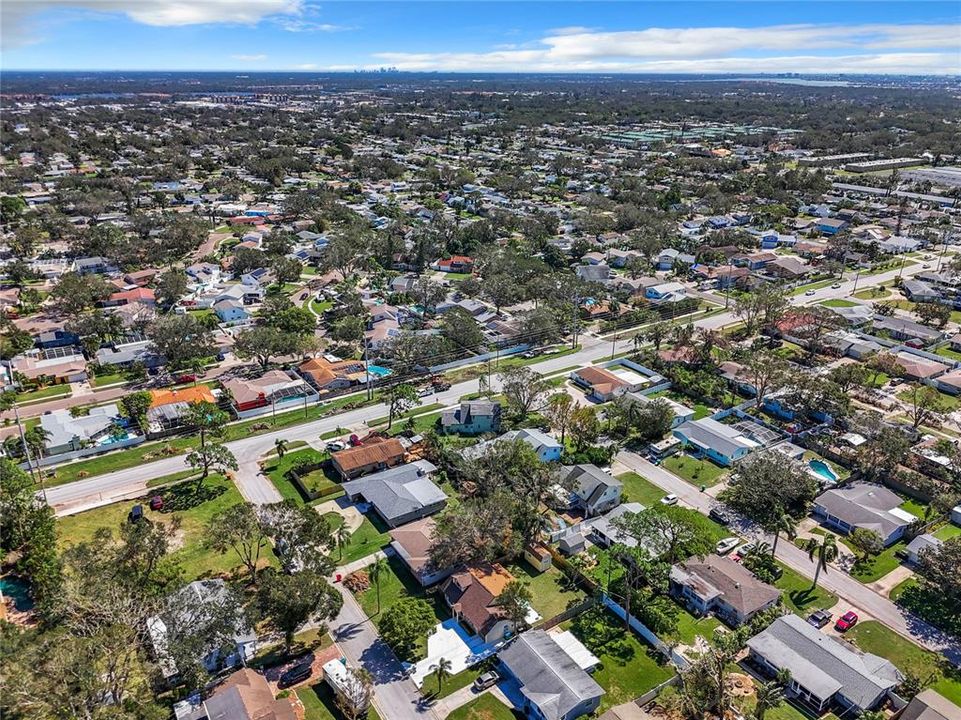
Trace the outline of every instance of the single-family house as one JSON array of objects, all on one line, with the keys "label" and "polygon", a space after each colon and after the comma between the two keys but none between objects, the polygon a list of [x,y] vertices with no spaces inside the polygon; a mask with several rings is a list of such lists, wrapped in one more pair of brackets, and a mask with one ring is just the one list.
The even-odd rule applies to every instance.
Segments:
[{"label": "single-family house", "polygon": [[942,298],[940,291],[923,281],[915,279],[904,279],[901,284],[901,289],[906,298],[914,302],[936,302]]},{"label": "single-family house", "polygon": [[13,371],[21,374],[31,381],[45,381],[55,383],[79,382],[87,378],[87,362],[83,355],[72,347],[45,349],[31,349],[13,358],[10,362],[10,366]]},{"label": "single-family house", "polygon": [[746,568],[727,557],[706,554],[702,559],[695,557],[673,566],[670,572],[670,592],[696,614],[713,613],[727,624],[736,627],[751,619],[758,613],[775,606],[782,596],[779,590],[759,580]]},{"label": "single-family house", "polygon": [[494,603],[504,589],[515,578],[498,563],[473,563],[457,570],[445,580],[440,589],[441,594],[455,618],[487,643],[498,643],[510,635],[513,630],[512,623],[504,609]]},{"label": "single-family house", "polygon": [[501,406],[499,402],[487,400],[462,401],[458,406],[444,410],[440,420],[442,432],[466,435],[474,435],[491,432],[499,432],[501,420]]},{"label": "single-family house", "polygon": [[453,273],[469,273],[473,271],[474,260],[468,256],[455,255],[450,258],[439,260],[436,265],[436,269],[442,272]]},{"label": "single-family house", "polygon": [[531,428],[526,428],[507,432],[498,437],[464,449],[461,453],[468,458],[476,458],[482,456],[493,443],[521,441],[525,442],[533,448],[542,462],[556,462],[560,460],[563,447],[556,439],[539,430]]},{"label": "single-family house", "polygon": [[116,403],[92,407],[87,415],[72,416],[69,410],[63,409],[50,411],[40,416],[40,425],[47,435],[44,442],[46,454],[51,456],[82,449],[110,437],[117,426],[119,411]]},{"label": "single-family house", "polygon": [[342,484],[344,491],[351,500],[369,503],[388,526],[394,528],[436,513],[446,505],[447,496],[431,479],[431,474],[437,468],[426,460],[389,468]]},{"label": "single-family house", "polygon": [[134,303],[140,303],[149,307],[152,307],[156,305],[155,293],[152,289],[143,287],[137,287],[132,289],[115,292],[110,295],[103,303],[104,307],[122,306]]},{"label": "single-family house", "polygon": [[682,424],[673,430],[674,436],[678,438],[689,448],[726,468],[747,455],[760,444],[750,438],[738,427],[724,424],[710,417],[696,419]]},{"label": "single-family house", "polygon": [[884,317],[886,316],[875,315],[872,324],[874,332],[884,332],[893,339],[907,341],[915,340],[920,341],[926,345],[934,343],[941,339],[942,335],[940,331],[905,318],[894,316]]},{"label": "single-family house", "polygon": [[877,707],[904,678],[900,671],[889,661],[873,654],[860,652],[852,645],[822,632],[797,615],[787,614],[774,621],[770,626],[747,642],[750,660],[767,674],[773,676],[782,670],[788,671],[790,678],[787,688],[787,695],[809,706],[819,713],[835,704],[844,711],[856,714]]},{"label": "single-family house", "polygon": [[956,369],[938,376],[934,379],[937,389],[942,392],[953,395],[957,395],[961,394],[961,369]]},{"label": "single-family house", "polygon": [[920,561],[922,553],[928,551],[936,551],[943,545],[943,541],[928,532],[915,537],[905,548],[905,559],[910,563],[917,565]]},{"label": "single-family house", "polygon": [[950,365],[907,352],[900,352],[894,355],[895,361],[903,376],[915,380],[923,380],[936,377],[950,370]]},{"label": "single-family house", "polygon": [[427,587],[446,579],[453,571],[454,567],[436,568],[431,559],[430,551],[434,541],[435,520],[429,516],[410,522],[390,530],[391,546],[397,555],[408,568],[421,585]]},{"label": "single-family house", "polygon": [[229,642],[224,642],[223,633],[204,634],[206,628],[213,619],[224,615],[223,609],[231,606],[230,590],[224,580],[218,578],[194,581],[179,590],[168,600],[166,612],[148,619],[147,627],[155,655],[165,678],[170,680],[178,674],[176,663],[169,651],[169,639],[171,632],[175,636],[190,634],[205,640],[207,644],[199,650],[198,661],[211,673],[249,662],[256,655],[258,639],[243,612],[238,613],[233,622]]},{"label": "single-family house", "polygon": [[523,710],[528,717],[537,720],[569,720],[592,713],[598,708],[605,691],[568,653],[550,634],[542,630],[531,630],[521,635],[508,647],[498,654],[499,663],[505,674],[515,682],[524,701]]},{"label": "single-family house", "polygon": [[246,309],[243,303],[236,300],[229,299],[225,299],[217,302],[213,305],[213,309],[219,321],[225,325],[234,325],[246,323],[250,320],[250,314]]},{"label": "single-family house", "polygon": [[177,720],[296,720],[299,716],[296,707],[295,695],[277,698],[265,675],[245,667],[231,674],[222,683],[218,684],[209,697],[202,701],[200,707],[202,714],[188,715],[177,715]]},{"label": "single-family house", "polygon": [[675,301],[686,298],[686,288],[681,282],[667,282],[652,286],[647,287],[645,291],[645,298],[655,304],[666,302]]},{"label": "single-family house", "polygon": [[798,258],[790,256],[783,256],[775,260],[768,263],[764,269],[767,274],[787,280],[795,280],[805,277],[810,271],[810,267]]},{"label": "single-family house", "polygon": [[843,487],[831,488],[820,495],[814,500],[813,516],[824,524],[846,534],[857,528],[862,528],[876,532],[882,539],[885,546],[890,545],[900,539],[910,524],[916,520],[915,516],[899,507],[904,502],[897,494],[880,485],[858,482]]},{"label": "single-family house", "polygon": [[627,392],[638,389],[631,386],[629,382],[619,377],[609,370],[601,367],[591,366],[586,366],[570,373],[571,380],[577,385],[589,390],[589,396],[600,402],[606,402]]},{"label": "single-family house", "polygon": [[946,698],[931,688],[927,688],[916,695],[907,706],[897,720],[956,720],[961,717],[961,707]]},{"label": "single-family house", "polygon": [[695,410],[666,396],[658,396],[654,397],[635,392],[623,394],[623,402],[637,403],[643,407],[657,401],[666,404],[671,410],[673,414],[671,425],[671,430],[686,422],[694,419],[695,414]]},{"label": "single-family house", "polygon": [[152,433],[175,428],[183,424],[182,417],[191,405],[202,402],[216,403],[216,398],[210,388],[202,384],[191,387],[180,388],[169,390],[150,390],[151,398],[151,405],[147,412],[148,425]]},{"label": "single-family house", "polygon": [[578,265],[575,269],[576,275],[581,279],[587,282],[595,282],[605,284],[609,282],[612,276],[612,269],[606,264],[599,264],[595,265]]},{"label": "single-family house", "polygon": [[223,380],[221,384],[230,394],[234,411],[241,417],[251,417],[268,412],[285,409],[294,406],[317,401],[319,397],[318,392],[300,377],[291,372],[277,369],[269,371],[255,379],[234,378]]},{"label": "single-family house", "polygon": [[346,388],[366,380],[365,362],[351,359],[331,361],[322,357],[307,359],[296,368],[298,373],[319,390],[330,390]]},{"label": "single-family house", "polygon": [[100,367],[113,366],[120,368],[128,368],[139,363],[148,368],[157,367],[163,364],[164,358],[153,351],[151,340],[136,340],[131,342],[118,342],[98,349],[95,354],[95,360]]},{"label": "single-family house", "polygon": [[637,547],[637,542],[634,538],[627,536],[618,529],[614,521],[625,514],[635,514],[644,511],[646,507],[636,502],[628,502],[616,506],[603,515],[583,522],[581,530],[590,536],[593,542],[603,547],[609,547],[617,543],[623,544],[629,547]]},{"label": "single-family house", "polygon": [[384,440],[377,438],[368,438],[363,445],[352,447],[332,453],[331,462],[335,470],[346,480],[352,479],[374,471],[378,471],[398,465],[403,462],[405,455],[405,449],[399,440],[393,438]]},{"label": "single-family house", "polygon": [[587,517],[593,517],[607,512],[619,504],[623,488],[622,483],[593,464],[579,464],[581,465],[561,467],[557,483],[563,488],[568,489],[570,506],[577,508]]},{"label": "single-family house", "polygon": [[829,235],[834,235],[850,226],[848,222],[839,218],[821,218],[817,223],[816,227],[822,234]]}]

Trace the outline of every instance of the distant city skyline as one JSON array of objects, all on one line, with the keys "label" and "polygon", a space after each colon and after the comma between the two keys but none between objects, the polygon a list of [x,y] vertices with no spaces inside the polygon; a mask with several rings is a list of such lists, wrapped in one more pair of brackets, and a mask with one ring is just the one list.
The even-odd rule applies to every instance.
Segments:
[{"label": "distant city skyline", "polygon": [[3,0],[2,68],[6,69],[87,70],[346,71],[391,67],[410,71],[473,72],[712,73],[817,73],[945,75],[961,74],[961,13],[956,2],[631,2],[333,2],[320,4],[307,0]]}]

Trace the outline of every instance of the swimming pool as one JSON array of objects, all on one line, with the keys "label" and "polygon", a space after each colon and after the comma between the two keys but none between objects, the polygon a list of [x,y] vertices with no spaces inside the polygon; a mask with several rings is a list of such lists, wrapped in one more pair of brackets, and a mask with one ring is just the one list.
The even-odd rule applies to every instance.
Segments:
[{"label": "swimming pool", "polygon": [[373,365],[369,365],[367,369],[370,374],[379,377],[384,377],[391,374],[392,372],[389,368]]},{"label": "swimming pool", "polygon": [[31,610],[34,606],[33,600],[30,596],[28,586],[26,582],[15,576],[0,577],[0,591],[2,591],[4,598],[10,598],[16,611],[23,612]]},{"label": "swimming pool", "polygon": [[838,479],[838,475],[834,472],[828,464],[820,460],[813,459],[808,464],[810,469],[817,475],[827,481],[832,483],[836,483]]}]

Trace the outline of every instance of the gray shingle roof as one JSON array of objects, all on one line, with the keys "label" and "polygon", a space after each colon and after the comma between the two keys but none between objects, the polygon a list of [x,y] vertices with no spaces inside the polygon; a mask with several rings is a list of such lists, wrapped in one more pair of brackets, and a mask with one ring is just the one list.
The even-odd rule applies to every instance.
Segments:
[{"label": "gray shingle roof", "polygon": [[446,495],[428,476],[437,468],[427,461],[418,461],[379,472],[343,484],[344,491],[351,496],[361,494],[367,502],[371,503],[386,520],[390,521],[447,499]]},{"label": "gray shingle roof", "polygon": [[899,684],[903,677],[896,667],[884,658],[868,653],[860,653],[848,644],[821,632],[796,615],[791,614],[778,619],[765,630],[749,640],[747,645],[777,668],[789,670],[794,680],[824,700],[839,692],[863,709],[869,709],[881,694]]},{"label": "gray shingle roof", "polygon": [[892,511],[897,509],[902,502],[900,497],[883,486],[867,483],[855,483],[845,487],[829,489],[816,498],[815,505],[823,508],[826,512],[852,526],[872,530],[880,534],[882,538],[887,538],[899,527],[910,524],[910,520]]},{"label": "gray shingle roof", "polygon": [[564,717],[574,708],[586,700],[600,697],[605,691],[583,670],[576,663],[550,635],[542,630],[532,630],[519,636],[515,642],[499,654],[499,658],[522,685],[521,691],[532,703],[536,705],[547,720],[556,720]]}]

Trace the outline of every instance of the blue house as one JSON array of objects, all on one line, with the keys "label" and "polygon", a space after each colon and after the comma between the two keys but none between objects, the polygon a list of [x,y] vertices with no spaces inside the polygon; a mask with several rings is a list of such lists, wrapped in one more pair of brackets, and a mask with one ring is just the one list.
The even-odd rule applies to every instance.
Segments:
[{"label": "blue house", "polygon": [[735,426],[729,426],[711,418],[704,418],[683,423],[673,431],[673,435],[682,441],[686,447],[699,456],[706,457],[721,466],[728,467],[749,454],[759,444],[749,438]]},{"label": "blue house", "polygon": [[768,231],[760,234],[761,249],[774,249],[778,244],[779,234],[775,231]]},{"label": "blue house", "polygon": [[[798,411],[790,406],[785,398],[773,397],[766,397],[762,404],[762,408],[767,412],[784,421],[794,421],[798,416]],[[815,410],[808,413],[809,417],[818,422],[831,422],[832,418],[828,413],[821,411]]]},{"label": "blue house", "polygon": [[213,306],[214,311],[221,323],[228,324],[236,324],[246,322],[250,317],[250,315],[242,304],[232,300],[221,300]]},{"label": "blue house", "polygon": [[442,429],[446,433],[454,433],[468,435],[473,435],[499,431],[501,419],[501,408],[500,403],[487,400],[477,400],[460,403],[457,407],[446,410],[440,420]]},{"label": "blue house", "polygon": [[817,223],[817,228],[822,234],[829,235],[833,235],[848,227],[849,223],[843,220],[836,218],[822,218]]}]

